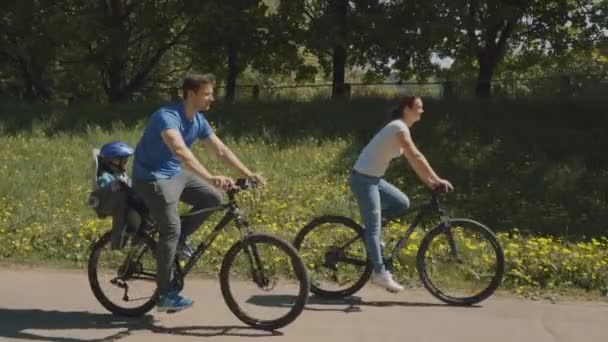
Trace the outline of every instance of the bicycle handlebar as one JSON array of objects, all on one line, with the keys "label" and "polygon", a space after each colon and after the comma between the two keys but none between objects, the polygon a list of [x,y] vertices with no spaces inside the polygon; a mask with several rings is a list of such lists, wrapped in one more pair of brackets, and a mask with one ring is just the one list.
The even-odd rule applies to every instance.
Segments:
[{"label": "bicycle handlebar", "polygon": [[449,192],[449,188],[440,185],[431,190],[432,197],[431,202],[432,206],[438,208],[438,209],[442,208],[439,201],[439,196],[443,194],[445,194]]},{"label": "bicycle handlebar", "polygon": [[241,191],[258,188],[258,184],[254,179],[250,178],[238,178],[232,185],[228,192],[229,195],[232,196]]}]

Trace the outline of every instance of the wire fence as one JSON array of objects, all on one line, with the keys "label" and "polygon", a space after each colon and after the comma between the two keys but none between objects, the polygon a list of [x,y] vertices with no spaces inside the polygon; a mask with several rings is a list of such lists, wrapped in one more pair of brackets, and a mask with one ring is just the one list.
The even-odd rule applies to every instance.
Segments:
[{"label": "wire fence", "polygon": [[[524,78],[510,78],[493,80],[490,87],[492,97],[507,98],[552,98],[585,97],[594,98],[601,97],[608,98],[608,77],[595,75],[564,75],[552,77]],[[407,95],[416,95],[429,98],[474,98],[476,94],[477,80],[447,80],[428,82],[420,82],[348,83],[340,85],[342,97],[350,98],[379,97],[391,98]],[[332,98],[336,90],[331,83],[316,84],[270,85],[245,84],[237,85],[234,101],[306,101]],[[142,90],[137,97],[143,100],[158,98],[166,100],[175,100],[179,98],[181,92],[179,88],[154,88],[150,87]],[[226,87],[220,84],[215,88],[216,98],[225,99]]]}]

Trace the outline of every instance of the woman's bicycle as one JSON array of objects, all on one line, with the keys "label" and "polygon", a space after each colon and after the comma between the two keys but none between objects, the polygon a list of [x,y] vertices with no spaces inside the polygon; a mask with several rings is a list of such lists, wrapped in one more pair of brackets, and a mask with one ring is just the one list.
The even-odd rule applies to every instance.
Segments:
[{"label": "woman's bicycle", "polygon": [[[238,207],[235,197],[238,192],[255,187],[254,183],[247,179],[239,179],[228,193],[229,201],[221,206],[185,214],[192,215],[207,211],[225,211],[225,214],[212,231],[200,244],[186,263],[180,261],[180,257],[176,255],[173,282],[174,289],[181,291],[184,286],[184,280],[198,261],[230,222],[234,220],[240,233],[240,239],[232,245],[224,256],[219,275],[222,295],[230,310],[243,322],[257,329],[272,330],[286,326],[297,318],[303,310],[308,300],[309,280],[307,271],[296,250],[287,242],[273,235],[251,232],[248,222],[244,218]],[[106,233],[93,245],[88,264],[88,275],[91,288],[95,296],[104,307],[115,314],[127,316],[140,316],[154,308],[158,296],[156,282],[156,243],[153,237],[157,232],[156,224],[149,229],[139,229],[123,249],[115,250],[111,248],[111,232]],[[279,307],[255,305],[250,299],[254,297],[262,297],[272,290],[279,291],[280,296],[291,299]],[[142,221],[152,222],[149,217]],[[279,286],[279,280],[286,281]]]},{"label": "woman's bicycle", "polygon": [[[407,210],[403,216],[418,212],[412,224],[386,256],[386,248],[382,248],[385,266],[391,271],[394,267],[394,261],[407,257],[408,249],[404,249],[416,227],[427,218],[439,217],[440,222],[423,236],[416,254],[416,268],[423,285],[434,296],[444,302],[455,305],[471,305],[482,301],[492,295],[501,283],[504,267],[504,255],[503,250],[495,235],[489,228],[478,222],[463,218],[451,218],[439,200],[439,192],[433,191],[431,200],[426,204]],[[362,288],[371,276],[372,266],[367,254],[364,238],[364,229],[350,218],[339,216],[321,216],[314,219],[298,232],[294,244],[309,269],[311,281],[311,291],[320,297],[333,298],[340,298],[352,295]],[[387,223],[383,220],[383,227]]]}]

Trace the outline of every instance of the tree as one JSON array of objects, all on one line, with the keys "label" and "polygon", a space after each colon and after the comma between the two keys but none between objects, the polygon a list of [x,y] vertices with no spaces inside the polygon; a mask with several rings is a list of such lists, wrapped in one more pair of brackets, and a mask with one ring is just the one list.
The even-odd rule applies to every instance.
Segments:
[{"label": "tree", "polygon": [[346,91],[344,86],[347,66],[366,65],[365,57],[369,49],[367,36],[373,31],[372,22],[380,21],[379,17],[383,14],[381,0],[297,0],[290,2],[289,8],[292,12],[294,17],[300,15],[299,21],[305,29],[306,33],[302,42],[306,49],[318,57],[319,63],[324,72],[332,75],[332,97],[342,97]]},{"label": "tree", "polygon": [[397,0],[387,0],[375,7],[373,11],[367,11],[366,15],[361,22],[360,29],[368,32],[360,37],[364,40],[359,45],[369,47],[361,52],[360,65],[369,64],[376,70],[387,76],[393,71],[397,71],[402,79],[414,77],[422,79],[435,73],[438,69],[431,61],[432,54],[443,40],[445,33],[436,29],[437,16],[435,3],[431,1]]},{"label": "tree", "polygon": [[13,87],[17,87],[17,95],[33,101],[50,101],[53,96],[53,80],[51,76],[61,43],[61,36],[66,32],[62,26],[63,13],[58,1],[40,0],[24,0],[20,1],[1,1],[0,6],[0,62],[6,67],[6,73],[13,76]]},{"label": "tree", "polygon": [[73,39],[73,51],[74,58],[70,63],[93,65],[99,73],[102,86],[110,102],[116,102],[130,100],[135,92],[144,87],[149,81],[166,55],[176,49],[180,48],[185,42],[193,21],[192,16],[185,16],[188,11],[183,2],[174,0],[137,1],[133,0],[100,0],[95,2],[75,3],[72,9],[75,14],[71,24],[79,28],[75,33]]},{"label": "tree", "polygon": [[297,54],[297,46],[293,39],[290,24],[282,11],[272,13],[269,7],[263,0],[212,0],[204,2],[193,1],[193,11],[200,14],[195,21],[195,30],[190,38],[190,45],[197,64],[208,70],[225,73],[226,99],[231,102],[235,100],[237,80],[244,70],[251,66],[259,70],[270,73],[288,69],[285,65],[296,65],[299,58]]},{"label": "tree", "polygon": [[443,54],[458,58],[476,57],[478,71],[476,93],[478,97],[487,97],[491,95],[491,83],[497,68],[506,55],[514,53],[541,53],[548,56],[558,54],[569,49],[589,47],[593,27],[588,24],[594,0],[557,0],[548,2],[543,0],[439,0],[434,3],[440,20],[437,26],[444,34],[445,38],[440,50]]},{"label": "tree", "polygon": [[[215,0],[200,3],[196,10],[200,14],[195,26],[197,28],[191,37],[191,42],[194,53],[201,56],[205,60],[220,59],[215,63],[210,63],[211,65],[221,63],[222,58],[226,64],[219,70],[225,70],[226,98],[230,102],[234,100],[236,95],[236,84],[238,75],[247,67],[249,57],[255,53],[255,49],[261,44],[263,32],[258,29],[262,26],[266,10],[265,5],[260,1],[246,1],[232,0],[226,1]],[[209,55],[216,55],[210,59]]]}]

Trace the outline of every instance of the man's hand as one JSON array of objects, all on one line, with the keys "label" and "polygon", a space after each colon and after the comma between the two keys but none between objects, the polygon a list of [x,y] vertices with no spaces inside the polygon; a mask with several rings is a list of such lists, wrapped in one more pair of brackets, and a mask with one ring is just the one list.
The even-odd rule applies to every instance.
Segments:
[{"label": "man's hand", "polygon": [[234,182],[231,178],[223,176],[212,176],[211,179],[211,183],[216,187],[224,191],[229,190],[232,185]]},{"label": "man's hand", "polygon": [[250,177],[257,185],[262,186],[266,185],[266,181],[264,177],[262,175],[253,173],[255,174],[253,174],[249,175],[249,179]]}]

